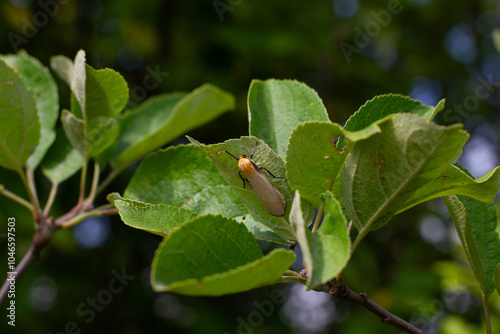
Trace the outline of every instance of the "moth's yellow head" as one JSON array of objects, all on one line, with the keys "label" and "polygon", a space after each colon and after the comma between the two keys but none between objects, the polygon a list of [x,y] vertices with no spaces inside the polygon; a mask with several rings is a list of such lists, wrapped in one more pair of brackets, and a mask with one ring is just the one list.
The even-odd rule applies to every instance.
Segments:
[{"label": "moth's yellow head", "polygon": [[255,164],[252,164],[252,160],[244,155],[240,155],[238,163],[238,167],[241,172],[246,177],[255,173],[257,173],[257,171],[255,168]]}]

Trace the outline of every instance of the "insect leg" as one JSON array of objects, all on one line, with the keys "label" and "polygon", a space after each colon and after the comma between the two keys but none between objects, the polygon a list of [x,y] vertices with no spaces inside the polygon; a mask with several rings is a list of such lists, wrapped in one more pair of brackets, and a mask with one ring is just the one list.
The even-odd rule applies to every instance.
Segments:
[{"label": "insect leg", "polygon": [[279,177],[274,175],[268,170],[264,167],[259,167],[259,169],[267,171],[267,173],[269,173],[273,178],[286,179],[285,177]]},{"label": "insect leg", "polygon": [[253,156],[257,147],[258,143],[257,141],[250,157],[252,160],[253,158]]},{"label": "insect leg", "polygon": [[242,175],[241,172],[242,171],[239,171],[239,175],[243,182],[243,186],[245,189],[245,180]]}]

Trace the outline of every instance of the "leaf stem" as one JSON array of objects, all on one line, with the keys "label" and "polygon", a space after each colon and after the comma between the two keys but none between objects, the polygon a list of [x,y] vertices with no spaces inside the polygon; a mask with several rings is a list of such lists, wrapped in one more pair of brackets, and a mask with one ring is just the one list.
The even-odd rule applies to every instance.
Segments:
[{"label": "leaf stem", "polygon": [[324,203],[322,202],[319,208],[315,218],[312,230],[312,233],[314,233],[318,230],[324,211]]},{"label": "leaf stem", "polygon": [[28,186],[33,196],[34,206],[37,212],[39,212],[40,208],[39,200],[37,194],[35,182],[34,177],[34,172],[32,169],[28,168],[27,167],[26,172]]},{"label": "leaf stem", "polygon": [[24,206],[29,210],[32,212],[34,212],[34,208],[32,204],[26,200],[15,194],[2,187],[0,187],[0,194],[1,194],[15,201]]},{"label": "leaf stem", "polygon": [[78,202],[76,207],[79,208],[83,205],[83,204],[85,193],[86,176],[88,167],[88,160],[86,160],[82,167],[81,174],[80,185]]},{"label": "leaf stem", "polygon": [[0,289],[0,305],[4,302],[7,296],[12,280],[17,281],[31,263],[39,258],[41,251],[50,241],[58,228],[71,226],[86,218],[93,216],[116,214],[118,211],[112,204],[108,204],[92,209],[93,202],[97,193],[105,187],[118,174],[112,172],[104,184],[98,187],[99,179],[99,165],[95,163],[92,184],[89,196],[85,198],[85,189],[86,177],[88,166],[88,161],[86,161],[82,168],[82,173],[80,182],[79,197],[77,205],[67,213],[55,220],[51,217],[47,217],[54,202],[55,197],[57,193],[58,185],[53,183],[43,213],[40,209],[39,203],[36,191],[33,171],[29,170],[26,171],[26,177],[21,168],[17,170],[28,194],[30,202],[13,193],[5,189],[0,184],[0,194],[1,194],[17,202],[29,209],[32,213],[35,221],[35,233],[30,248],[19,263],[14,270],[5,281]]},{"label": "leaf stem", "polygon": [[286,270],[284,274],[288,276],[294,276],[301,277],[303,276],[299,274],[301,273],[298,273],[292,270]]},{"label": "leaf stem", "polygon": [[52,206],[57,193],[58,188],[58,184],[56,183],[52,183],[51,189],[45,207],[43,211],[43,214],[46,218],[49,214],[50,210]]},{"label": "leaf stem", "polygon": [[[31,204],[31,211],[34,218],[35,222],[38,222],[40,220],[39,213],[39,208],[38,201],[36,193],[33,192],[34,189],[31,188],[29,183],[21,167],[17,171],[28,195],[29,200]],[[33,177],[32,180],[33,182]]]},{"label": "leaf stem", "polygon": [[113,206],[115,205],[109,204],[104,205],[89,211],[81,213],[75,213],[72,217],[66,216],[60,217],[64,219],[58,219],[55,221],[56,225],[65,228],[72,226],[85,219],[90,217],[106,215],[114,214],[118,213],[118,209]]},{"label": "leaf stem", "polygon": [[301,283],[305,285],[307,283],[307,279],[306,279],[303,277],[293,276],[289,276],[283,275],[281,279],[281,282],[286,283],[292,283],[296,282]]},{"label": "leaf stem", "polygon": [[487,297],[484,291],[483,290],[485,289],[479,289],[481,290],[481,294],[484,311],[485,321],[486,330],[487,334],[492,334],[492,331],[490,319],[489,309],[487,301]]},{"label": "leaf stem", "polygon": [[99,181],[100,169],[99,165],[96,161],[94,164],[93,178],[90,192],[88,196],[85,200],[86,203],[91,204],[93,203],[96,195],[96,191]]}]

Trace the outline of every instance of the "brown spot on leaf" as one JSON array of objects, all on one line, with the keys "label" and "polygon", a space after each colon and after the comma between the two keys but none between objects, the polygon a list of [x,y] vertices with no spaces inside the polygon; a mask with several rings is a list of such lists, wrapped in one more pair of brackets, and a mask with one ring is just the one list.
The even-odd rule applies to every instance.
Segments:
[{"label": "brown spot on leaf", "polygon": [[386,162],[387,156],[386,154],[380,155],[374,152],[371,152],[369,156],[369,160],[371,161],[375,168],[379,169],[380,171],[385,172],[386,170]]}]

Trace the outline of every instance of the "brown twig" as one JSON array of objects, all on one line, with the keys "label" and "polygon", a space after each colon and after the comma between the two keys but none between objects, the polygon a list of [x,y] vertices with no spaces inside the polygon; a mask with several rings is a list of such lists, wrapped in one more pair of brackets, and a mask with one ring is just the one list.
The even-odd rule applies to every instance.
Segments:
[{"label": "brown twig", "polygon": [[[37,226],[42,227],[43,225],[43,230],[38,228],[33,238],[30,248],[26,253],[13,271],[9,273],[9,276],[5,281],[0,289],[0,305],[2,305],[6,298],[11,284],[15,284],[31,263],[39,258],[42,249],[48,244],[57,228],[53,223],[52,219],[48,219],[45,221],[40,222]],[[13,277],[13,281],[9,279]]]},{"label": "brown twig", "polygon": [[402,319],[394,315],[377,304],[367,297],[366,293],[357,293],[351,290],[346,284],[342,282],[330,286],[329,291],[331,294],[342,300],[349,300],[362,306],[379,317],[383,323],[393,326],[412,334],[424,334],[424,332]]},{"label": "brown twig", "polygon": [[29,249],[13,271],[9,273],[7,278],[0,289],[0,305],[2,305],[8,295],[11,284],[15,284],[31,263],[38,259],[43,248],[49,243],[57,229],[70,226],[83,219],[93,216],[116,214],[118,209],[114,208],[113,209],[111,204],[107,204],[93,210],[90,205],[88,208],[75,207],[71,211],[55,220],[51,217],[47,219],[42,213],[40,221],[36,223],[36,231]]}]

